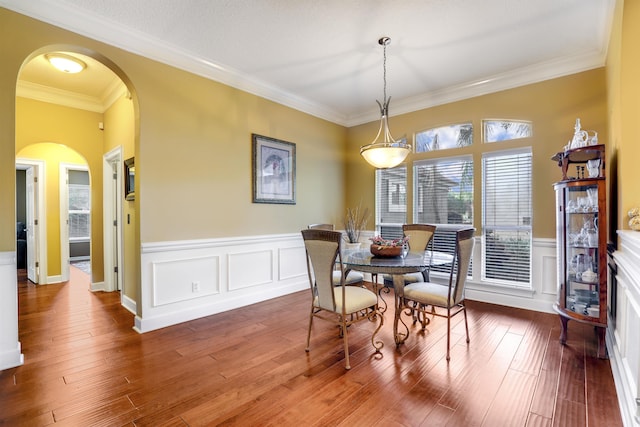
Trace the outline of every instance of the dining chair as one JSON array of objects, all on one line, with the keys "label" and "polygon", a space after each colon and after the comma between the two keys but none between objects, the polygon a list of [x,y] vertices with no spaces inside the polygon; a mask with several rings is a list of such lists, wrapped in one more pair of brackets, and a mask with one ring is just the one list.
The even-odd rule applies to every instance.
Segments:
[{"label": "dining chair", "polygon": [[[353,285],[364,286],[364,276],[362,273],[355,271],[348,271],[344,282],[348,285]],[[327,224],[319,223],[317,224],[312,224],[308,225],[308,229],[323,230],[334,231],[334,224]],[[334,270],[333,276],[333,280],[334,286],[339,286],[341,278],[341,272]]]},{"label": "dining chair", "polygon": [[[403,237],[409,237],[408,241],[409,253],[423,253],[429,248],[433,249],[432,243],[436,228],[436,225],[426,224],[403,224]],[[429,281],[429,275],[430,267],[420,272],[404,274],[404,281],[405,285],[416,282]],[[383,286],[379,289],[378,294],[382,297],[382,292],[389,293],[391,288],[393,288],[393,277],[386,273],[383,277]],[[382,312],[386,312],[387,307],[386,299],[382,298],[383,304]],[[372,279],[377,284],[377,276]],[[416,316],[414,323],[418,320]]]},{"label": "dining chair", "polygon": [[411,283],[399,290],[397,297],[399,301],[399,308],[395,313],[397,325],[403,312],[410,315],[415,319],[420,319],[423,331],[430,322],[429,315],[447,318],[447,351],[446,360],[450,361],[450,350],[451,318],[462,311],[464,318],[467,344],[470,342],[464,292],[474,246],[474,238],[475,228],[464,228],[456,231],[456,240],[454,258],[452,263],[449,277],[448,286],[446,286],[428,281]]},{"label": "dining chair", "polygon": [[345,358],[345,368],[350,370],[347,327],[362,320],[368,320],[376,323],[380,321],[372,335],[371,341],[376,353],[380,352],[384,344],[374,338],[383,325],[384,318],[378,307],[378,299],[376,293],[363,287],[353,286],[346,286],[343,273],[340,286],[333,286],[333,273],[335,264],[339,266],[339,271],[343,272],[344,268],[340,251],[342,236],[340,232],[316,229],[301,230],[305,247],[308,273],[312,299],[308,330],[306,351],[310,352],[310,343],[311,331],[314,317],[333,322],[339,326],[340,335],[343,339]]},{"label": "dining chair", "polygon": [[[426,224],[403,224],[403,236],[409,238],[407,243],[409,249],[409,253],[423,253],[431,247],[431,250],[433,250],[432,246],[433,238],[436,229],[436,225]],[[404,277],[405,285],[411,283],[425,281],[425,282],[429,281],[429,267],[421,272],[405,274]],[[384,275],[383,279],[385,287],[393,287],[393,277],[390,275]]]}]

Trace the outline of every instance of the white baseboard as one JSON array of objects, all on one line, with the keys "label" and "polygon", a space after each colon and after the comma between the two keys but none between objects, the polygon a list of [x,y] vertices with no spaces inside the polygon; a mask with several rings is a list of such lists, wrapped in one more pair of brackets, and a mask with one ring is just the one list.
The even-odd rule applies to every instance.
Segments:
[{"label": "white baseboard", "polygon": [[125,295],[123,295],[122,298],[121,302],[123,307],[133,314],[136,315],[136,302],[132,299]]},{"label": "white baseboard", "polygon": [[92,282],[90,285],[90,291],[95,292],[102,291],[106,291],[105,284],[104,282]]},{"label": "white baseboard", "polygon": [[46,284],[56,284],[61,283],[63,282],[62,277],[62,275],[57,275],[55,276],[47,276],[47,280]]},{"label": "white baseboard", "polygon": [[7,350],[0,351],[0,371],[11,368],[23,365],[24,363],[24,356],[21,352],[21,345],[18,341],[15,348]]},{"label": "white baseboard", "polygon": [[228,298],[214,303],[191,307],[188,311],[179,311],[152,317],[141,318],[136,316],[133,329],[140,333],[144,333],[180,323],[216,314],[286,295],[292,293],[308,289],[308,282],[305,282],[292,285],[272,291],[260,293],[256,292],[249,295]]}]

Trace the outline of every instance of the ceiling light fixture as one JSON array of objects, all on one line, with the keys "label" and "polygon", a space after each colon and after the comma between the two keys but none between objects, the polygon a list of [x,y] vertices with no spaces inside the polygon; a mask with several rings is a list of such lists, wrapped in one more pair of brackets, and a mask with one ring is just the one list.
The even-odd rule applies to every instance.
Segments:
[{"label": "ceiling light fixture", "polygon": [[386,47],[392,40],[388,37],[381,37],[378,42],[383,48],[383,104],[376,100],[380,108],[381,117],[379,130],[372,143],[361,147],[360,153],[367,162],[376,168],[392,168],[403,162],[411,150],[411,145],[406,143],[406,140],[394,140],[390,133],[388,123],[388,111],[390,99],[386,95]]},{"label": "ceiling light fixture", "polygon": [[60,71],[71,74],[78,73],[85,69],[87,65],[82,61],[72,56],[66,54],[60,53],[48,53],[50,54],[45,54],[45,58],[57,69]]}]

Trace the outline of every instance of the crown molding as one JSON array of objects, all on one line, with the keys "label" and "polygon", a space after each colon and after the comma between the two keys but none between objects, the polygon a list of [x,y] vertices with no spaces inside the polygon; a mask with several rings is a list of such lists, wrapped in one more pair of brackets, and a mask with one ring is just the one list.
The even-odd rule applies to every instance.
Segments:
[{"label": "crown molding", "polygon": [[[14,11],[147,58],[155,60],[238,89],[343,126],[350,127],[379,119],[379,110],[374,109],[358,115],[348,116],[336,113],[327,107],[274,87],[231,68],[205,59],[176,47],[164,44],[142,33],[123,26],[117,22],[105,20],[52,0],[0,0],[0,5]],[[603,51],[546,62],[496,75],[480,81],[469,82],[437,91],[394,101],[391,116],[408,113],[431,107],[568,75],[604,66],[615,1],[606,0],[602,6],[606,24],[600,31],[604,31]]]},{"label": "crown molding", "polygon": [[16,12],[119,48],[126,51],[157,61],[224,84],[335,123],[345,126],[345,117],[336,113],[327,107],[274,87],[233,69],[197,56],[180,48],[162,43],[141,32],[133,30],[114,21],[99,19],[92,15],[52,0],[31,0],[27,2],[16,0],[0,0],[0,5]]},{"label": "crown molding", "polygon": [[99,113],[103,113],[116,101],[123,96],[127,96],[128,92],[124,83],[117,79],[116,78],[106,91],[102,99],[86,95],[21,80],[18,81],[16,89],[16,96],[78,109]]},{"label": "crown molding", "polygon": [[[595,52],[587,54],[540,63],[508,72],[495,75],[485,79],[450,87],[434,92],[401,99],[394,102],[389,108],[389,117],[391,117],[413,112],[432,107],[501,91],[515,88],[586,71],[604,66],[606,61],[606,52]],[[378,120],[380,116],[379,109],[373,109],[365,113],[349,117],[346,121],[346,126],[350,127]]]},{"label": "crown molding", "polygon": [[56,104],[79,109],[100,113],[104,113],[104,105],[100,100],[94,97],[63,90],[30,82],[19,80],[16,89],[16,96],[33,99],[39,101]]}]

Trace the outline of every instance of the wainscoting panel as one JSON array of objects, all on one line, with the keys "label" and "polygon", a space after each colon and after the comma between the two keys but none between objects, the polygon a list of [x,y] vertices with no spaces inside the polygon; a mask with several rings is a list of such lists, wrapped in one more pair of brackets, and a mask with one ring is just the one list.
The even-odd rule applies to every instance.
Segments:
[{"label": "wainscoting panel", "polygon": [[24,357],[21,351],[21,344],[19,340],[18,329],[18,315],[16,261],[16,251],[9,252],[0,252],[0,371],[6,369],[24,364]]},{"label": "wainscoting panel", "polygon": [[228,254],[228,289],[231,291],[257,286],[266,285],[273,282],[274,278],[273,267],[273,249],[266,249],[261,251],[255,251],[240,253],[232,253]]},{"label": "wainscoting panel", "polygon": [[283,280],[298,279],[302,277],[305,282],[308,282],[307,276],[306,259],[306,254],[303,246],[295,246],[297,247],[281,248],[278,251],[279,266],[278,271],[279,272],[278,279]]},{"label": "wainscoting panel", "polygon": [[138,313],[135,319],[134,329],[142,333],[266,300],[308,288],[304,247],[301,234],[295,233],[286,235],[246,236],[238,238],[208,239],[185,241],[144,243],[141,247],[141,296],[136,306]]},{"label": "wainscoting panel", "polygon": [[219,293],[219,256],[214,256],[206,257],[153,262],[153,303],[154,307]]},{"label": "wainscoting panel", "polygon": [[639,337],[640,323],[640,232],[627,231],[618,231],[619,241],[619,249],[613,253],[613,258],[617,267],[617,273],[609,285],[609,292],[614,292],[616,305],[615,311],[609,313],[607,336],[607,347],[623,419],[625,426],[640,426],[640,341]]},{"label": "wainscoting panel", "polygon": [[[481,257],[482,245],[482,238],[477,236],[475,242],[473,261],[473,280],[468,280],[465,293],[467,299],[543,312],[554,313],[552,307],[557,295],[557,277],[556,246],[555,239],[533,239],[532,247],[531,288],[521,287],[499,283],[489,280],[483,280],[481,276],[482,261]],[[432,280],[437,281],[434,277],[432,273]]]}]

